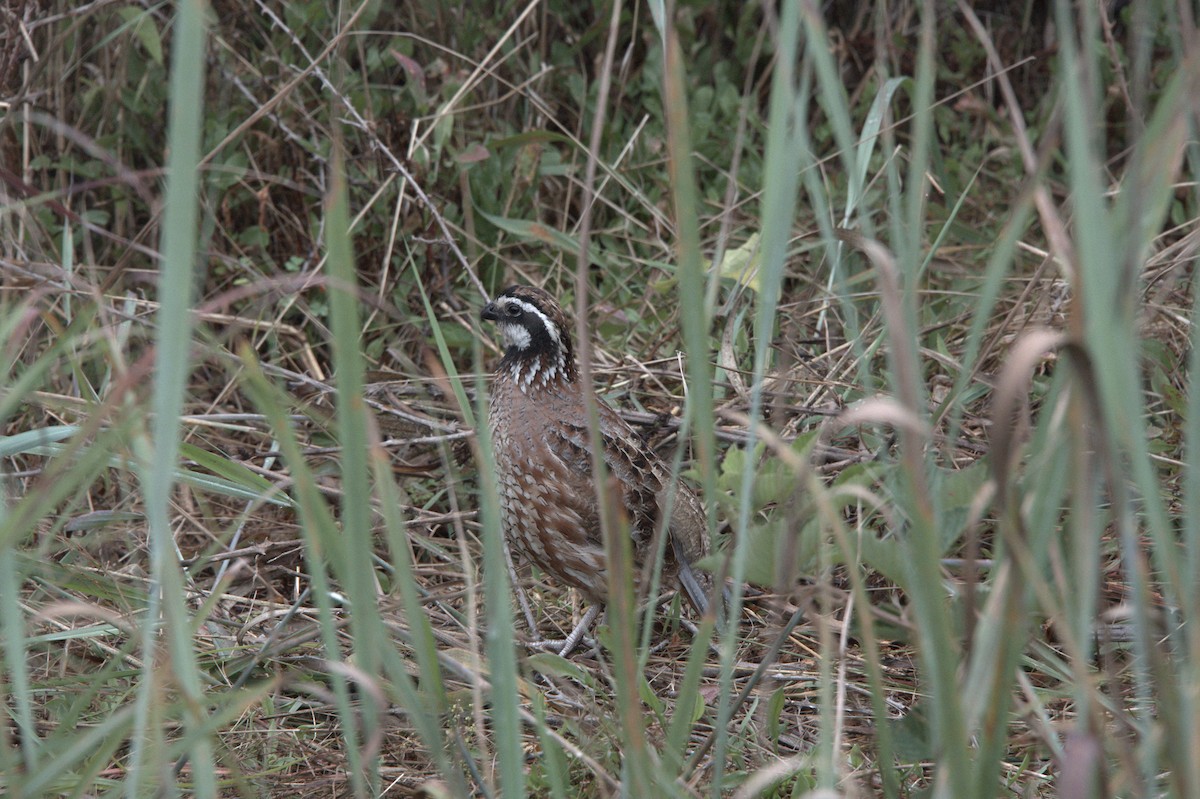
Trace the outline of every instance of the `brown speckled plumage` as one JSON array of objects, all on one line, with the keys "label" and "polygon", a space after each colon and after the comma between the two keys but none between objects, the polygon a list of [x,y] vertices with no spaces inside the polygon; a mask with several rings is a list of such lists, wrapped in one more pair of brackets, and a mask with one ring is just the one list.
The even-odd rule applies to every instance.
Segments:
[{"label": "brown speckled plumage", "polygon": [[[605,603],[607,594],[606,562],[592,471],[584,398],[575,363],[568,321],[551,294],[534,287],[512,286],[483,308],[482,318],[496,323],[506,348],[492,387],[490,419],[505,530],[514,548],[557,579],[582,591],[592,602]],[[608,474],[616,480],[633,539],[634,564],[639,575],[644,562],[655,556],[650,545],[669,496],[670,474],[668,467],[603,400],[597,397],[605,463]],[[705,515],[699,499],[686,484],[676,483],[671,509],[662,585],[679,584],[697,611],[705,612],[711,577],[689,566],[708,552]]]}]

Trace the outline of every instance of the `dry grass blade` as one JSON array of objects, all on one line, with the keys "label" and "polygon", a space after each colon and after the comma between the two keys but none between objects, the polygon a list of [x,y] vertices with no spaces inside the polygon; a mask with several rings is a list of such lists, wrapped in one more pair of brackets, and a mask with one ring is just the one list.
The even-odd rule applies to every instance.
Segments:
[{"label": "dry grass blade", "polygon": [[1036,366],[1047,357],[1057,353],[1071,344],[1071,339],[1061,331],[1043,330],[1026,333],[1011,347],[1003,369],[996,380],[996,390],[992,405],[991,466],[998,493],[996,503],[1005,508],[1016,464],[1013,458],[1018,451],[1023,429],[1021,409],[1027,406],[1030,380]]}]

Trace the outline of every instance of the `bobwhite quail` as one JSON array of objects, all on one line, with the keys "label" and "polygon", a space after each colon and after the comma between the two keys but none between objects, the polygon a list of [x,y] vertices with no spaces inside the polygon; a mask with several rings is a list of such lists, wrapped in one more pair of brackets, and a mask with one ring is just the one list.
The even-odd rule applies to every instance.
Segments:
[{"label": "bobwhite quail", "polygon": [[[496,323],[505,347],[491,391],[490,423],[499,487],[503,525],[513,548],[555,578],[580,590],[594,604],[560,650],[565,655],[572,649],[605,602],[607,594],[606,554],[603,546],[582,385],[579,380],[567,318],[551,294],[539,288],[512,285],[483,308],[481,318]],[[692,569],[692,564],[708,552],[705,512],[699,499],[686,485],[676,482],[672,493],[670,469],[601,398],[597,398],[606,472],[620,485],[620,497],[633,540],[635,572],[640,575],[642,563],[656,555],[650,546],[671,494],[662,585],[678,584],[701,615],[708,609],[711,575]]]}]

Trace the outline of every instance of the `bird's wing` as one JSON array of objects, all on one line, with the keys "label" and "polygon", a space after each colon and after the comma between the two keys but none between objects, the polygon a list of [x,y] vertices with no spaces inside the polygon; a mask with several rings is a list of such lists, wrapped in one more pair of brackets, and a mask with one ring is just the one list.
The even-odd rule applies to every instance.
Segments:
[{"label": "bird's wing", "polygon": [[[605,467],[609,475],[616,478],[621,490],[622,510],[628,519],[632,536],[636,546],[649,541],[658,519],[659,504],[656,497],[661,487],[645,449],[629,430],[628,437],[610,429],[602,432]],[[558,438],[551,447],[564,466],[574,476],[574,488],[589,495],[594,506],[595,490],[593,480],[592,457],[588,442],[588,431],[586,425],[566,425],[550,434]],[[598,535],[598,517],[596,521]]]}]

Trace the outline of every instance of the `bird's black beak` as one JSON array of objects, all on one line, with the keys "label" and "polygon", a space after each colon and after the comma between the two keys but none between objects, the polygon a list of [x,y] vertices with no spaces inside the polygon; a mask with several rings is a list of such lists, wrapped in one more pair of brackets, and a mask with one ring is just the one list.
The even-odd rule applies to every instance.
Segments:
[{"label": "bird's black beak", "polygon": [[493,321],[497,321],[499,318],[499,314],[498,310],[493,302],[488,302],[483,308],[480,315],[482,320]]}]

